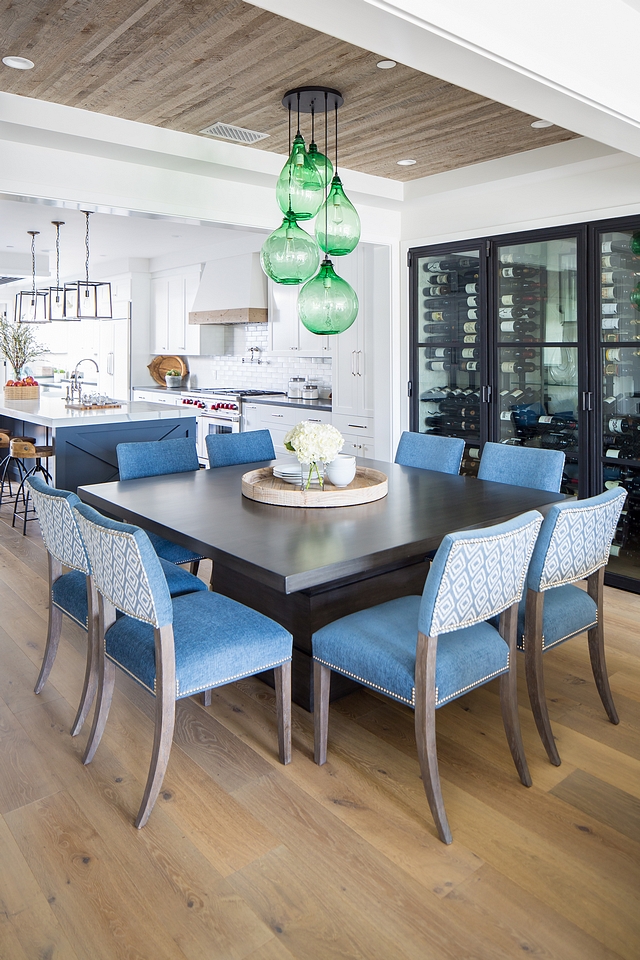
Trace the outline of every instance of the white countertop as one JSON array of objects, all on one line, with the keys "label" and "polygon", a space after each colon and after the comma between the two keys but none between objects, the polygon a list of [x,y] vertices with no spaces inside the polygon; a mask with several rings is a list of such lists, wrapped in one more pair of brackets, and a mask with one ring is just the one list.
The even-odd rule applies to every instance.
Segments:
[{"label": "white countertop", "polygon": [[66,409],[65,399],[49,395],[41,395],[39,399],[29,400],[8,400],[3,397],[0,401],[0,415],[51,428],[67,427],[92,422],[103,424],[137,421],[193,417],[194,413],[191,407],[175,406],[138,401],[127,403],[123,402],[120,407],[94,410]]}]

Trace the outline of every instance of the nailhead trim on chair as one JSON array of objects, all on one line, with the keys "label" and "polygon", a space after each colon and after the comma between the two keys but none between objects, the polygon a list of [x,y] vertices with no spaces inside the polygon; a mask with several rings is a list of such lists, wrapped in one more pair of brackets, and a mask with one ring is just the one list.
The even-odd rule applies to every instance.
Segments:
[{"label": "nailhead trim on chair", "polygon": [[[412,696],[410,700],[398,694],[348,671],[342,668],[339,668],[332,664],[319,658],[315,657],[313,659],[327,667],[339,673],[350,677],[373,689],[378,690],[388,695],[397,700],[407,704],[415,709],[415,687],[412,688]],[[436,687],[436,705],[442,705],[459,695],[480,685],[495,677],[507,672],[509,668],[509,654],[507,654],[507,663],[505,668],[494,672],[466,686],[455,691],[442,700],[439,699],[438,687]]]},{"label": "nailhead trim on chair", "polygon": [[89,627],[89,621],[88,614],[85,623],[78,620],[74,617],[64,608],[53,599],[53,593],[51,596],[51,601],[52,605],[57,607],[63,613],[68,617],[75,622],[84,629],[88,631]]},{"label": "nailhead trim on chair", "polygon": [[[559,586],[576,583],[576,577],[569,577],[563,580],[553,583],[541,588],[539,592],[545,592],[550,589],[554,589]],[[579,579],[585,579],[607,564],[609,559],[610,551],[610,547],[607,551],[607,556],[604,561],[599,563],[591,569],[581,575]]]},{"label": "nailhead trim on chair", "polygon": [[[552,642],[546,645],[544,635],[542,637],[542,645],[543,651],[551,648],[556,645],[591,629],[597,625],[598,622],[597,613],[596,618],[593,623],[586,625],[578,630],[571,633]],[[522,638],[522,650],[524,653],[525,645],[525,636],[523,633]]]},{"label": "nailhead trim on chair", "polygon": [[[216,683],[214,687],[222,686],[233,681],[247,677],[254,676],[262,672],[279,666],[290,661],[291,657],[284,660],[266,664],[248,673],[244,672],[221,680]],[[154,683],[153,688],[148,687],[144,682],[113,657],[107,654],[106,649],[106,641],[103,637],[103,642],[105,653],[109,660],[115,664],[142,686],[156,697],[156,678],[154,678]],[[176,678],[176,699],[206,690],[213,689],[209,683],[186,691],[180,692],[179,682]]]}]

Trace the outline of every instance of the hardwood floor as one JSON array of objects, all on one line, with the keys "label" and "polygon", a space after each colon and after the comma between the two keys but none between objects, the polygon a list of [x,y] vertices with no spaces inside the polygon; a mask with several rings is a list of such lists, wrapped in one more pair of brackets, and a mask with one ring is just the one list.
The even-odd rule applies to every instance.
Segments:
[{"label": "hardwood floor", "polygon": [[178,704],[175,740],[162,793],[144,830],[132,826],[147,774],[152,741],[152,699],[120,672],[105,736],[90,767],[79,762],[90,725],[75,739],[69,735],[84,675],[85,634],[65,618],[57,662],[41,695],[32,694],[44,647],[47,611],[45,554],[35,522],[25,539],[10,528],[5,507],[0,514],[0,956],[4,960],[325,960],[467,960],[500,960],[531,955],[551,960],[637,960],[640,954],[640,596],[606,588],[605,609],[609,674],[621,721],[617,728],[607,721],[591,676],[585,636],[544,657],[551,717],[563,764],[550,766],[530,715],[521,662],[520,711],[533,788],[520,786],[501,724],[497,682],[460,699],[438,711],[438,746],[444,798],[454,839],[449,848],[438,841],[420,781],[411,710],[362,690],[330,706],[328,764],[313,764],[312,718],[299,707],[293,707],[293,761],[287,768],[278,764],[274,692],[255,679],[215,690],[210,709],[190,698]]}]

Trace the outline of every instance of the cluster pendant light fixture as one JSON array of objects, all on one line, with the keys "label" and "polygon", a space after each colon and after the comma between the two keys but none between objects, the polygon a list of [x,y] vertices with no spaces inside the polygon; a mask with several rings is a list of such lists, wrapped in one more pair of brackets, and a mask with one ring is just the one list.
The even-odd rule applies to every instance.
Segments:
[{"label": "cluster pendant light fixture", "polygon": [[[358,316],[358,301],[356,293],[346,281],[338,277],[327,255],[320,265],[320,248],[329,256],[341,256],[353,252],[360,238],[360,222],[357,212],[346,196],[337,172],[338,109],[344,101],[339,91],[322,87],[300,87],[285,94],[282,102],[289,112],[289,140],[291,144],[291,113],[294,106],[297,112],[297,132],[292,144],[290,156],[281,173],[276,188],[276,196],[284,217],[282,224],[264,243],[261,253],[263,271],[275,282],[283,284],[304,284],[298,298],[298,311],[300,319],[306,328],[318,335],[338,334],[349,328]],[[335,170],[328,156],[328,118],[330,109],[335,112]],[[325,153],[320,153],[315,142],[315,114],[324,111]],[[311,143],[307,152],[300,130],[300,112],[311,113],[312,123]],[[297,222],[316,217],[315,241]]]},{"label": "cluster pendant light fixture", "polygon": [[93,281],[89,280],[89,262],[90,256],[89,233],[89,218],[92,211],[83,210],[86,219],[85,230],[85,279],[64,284],[64,319],[80,319],[87,318],[112,319],[111,285],[107,282]]},{"label": "cluster pendant light fixture", "polygon": [[22,323],[46,323],[50,321],[47,312],[47,301],[49,290],[36,290],[36,265],[35,238],[41,232],[33,230],[26,231],[31,237],[32,275],[32,291],[24,291],[16,294],[15,315],[16,321]]}]

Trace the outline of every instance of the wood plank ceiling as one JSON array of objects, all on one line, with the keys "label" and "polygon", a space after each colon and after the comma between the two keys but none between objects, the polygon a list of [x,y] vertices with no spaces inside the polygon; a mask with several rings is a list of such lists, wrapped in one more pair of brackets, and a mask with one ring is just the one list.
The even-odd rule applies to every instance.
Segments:
[{"label": "wood plank ceiling", "polygon": [[[287,153],[287,117],[280,100],[287,89],[316,83],[340,89],[346,100],[340,112],[340,166],[405,181],[571,139],[577,135],[556,126],[536,131],[529,125],[535,118],[400,64],[390,71],[376,68],[381,54],[364,50],[237,0],[0,0],[0,57],[19,54],[36,62],[32,71],[15,71],[0,65],[1,90],[194,134],[217,120],[270,134],[254,148]],[[397,166],[397,159],[414,158],[418,163],[409,167]],[[303,134],[309,140],[309,117],[304,119]]]}]

